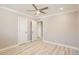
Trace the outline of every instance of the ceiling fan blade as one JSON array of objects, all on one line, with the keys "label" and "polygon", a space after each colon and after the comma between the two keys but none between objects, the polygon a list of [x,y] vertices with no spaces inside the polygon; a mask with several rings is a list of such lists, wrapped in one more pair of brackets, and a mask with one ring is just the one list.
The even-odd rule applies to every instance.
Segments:
[{"label": "ceiling fan blade", "polygon": [[47,7],[43,7],[45,8],[41,8],[40,10],[44,10],[49,8]]},{"label": "ceiling fan blade", "polygon": [[38,10],[36,6],[34,5],[36,4],[32,4],[33,7],[37,10]]},{"label": "ceiling fan blade", "polygon": [[25,10],[28,11],[37,11],[35,10]]},{"label": "ceiling fan blade", "polygon": [[45,12],[41,11],[40,10],[41,13],[46,14]]}]

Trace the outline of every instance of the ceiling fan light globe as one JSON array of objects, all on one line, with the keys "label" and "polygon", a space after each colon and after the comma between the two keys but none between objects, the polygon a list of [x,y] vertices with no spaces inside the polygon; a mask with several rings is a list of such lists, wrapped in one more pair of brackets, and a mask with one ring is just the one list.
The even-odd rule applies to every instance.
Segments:
[{"label": "ceiling fan light globe", "polygon": [[37,14],[40,14],[39,10],[38,12],[37,10]]},{"label": "ceiling fan light globe", "polygon": [[39,9],[36,13],[37,13],[38,16],[40,13]]}]

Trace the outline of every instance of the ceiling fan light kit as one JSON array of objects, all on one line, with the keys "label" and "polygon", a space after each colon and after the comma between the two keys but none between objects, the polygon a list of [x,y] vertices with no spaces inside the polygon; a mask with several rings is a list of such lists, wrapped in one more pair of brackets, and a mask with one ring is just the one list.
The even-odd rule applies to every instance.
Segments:
[{"label": "ceiling fan light kit", "polygon": [[40,12],[41,11],[37,10],[37,14],[40,14]]}]

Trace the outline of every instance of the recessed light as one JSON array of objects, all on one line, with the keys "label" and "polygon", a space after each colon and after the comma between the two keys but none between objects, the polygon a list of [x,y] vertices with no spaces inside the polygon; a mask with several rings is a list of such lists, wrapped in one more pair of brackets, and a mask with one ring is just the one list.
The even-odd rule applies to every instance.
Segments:
[{"label": "recessed light", "polygon": [[63,10],[63,8],[60,8],[60,10]]}]

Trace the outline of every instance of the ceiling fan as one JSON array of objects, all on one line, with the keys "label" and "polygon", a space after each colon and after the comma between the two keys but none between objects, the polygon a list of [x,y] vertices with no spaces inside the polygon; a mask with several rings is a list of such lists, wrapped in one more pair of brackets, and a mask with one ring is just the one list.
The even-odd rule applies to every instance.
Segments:
[{"label": "ceiling fan", "polygon": [[34,10],[26,10],[29,11],[35,11],[35,15],[39,15],[41,13],[46,14],[46,13],[42,11],[49,8],[47,7],[43,7],[45,8],[38,9],[35,4],[32,4],[32,6],[36,9]]}]

